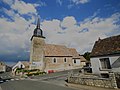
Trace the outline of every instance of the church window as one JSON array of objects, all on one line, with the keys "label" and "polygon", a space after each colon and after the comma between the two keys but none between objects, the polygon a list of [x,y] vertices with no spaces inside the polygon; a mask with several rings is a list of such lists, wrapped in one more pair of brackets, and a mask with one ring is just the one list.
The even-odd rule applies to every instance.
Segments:
[{"label": "church window", "polygon": [[64,60],[65,64],[67,61],[67,59],[65,57]]},{"label": "church window", "polygon": [[55,58],[53,58],[53,63],[57,63],[57,59]]}]

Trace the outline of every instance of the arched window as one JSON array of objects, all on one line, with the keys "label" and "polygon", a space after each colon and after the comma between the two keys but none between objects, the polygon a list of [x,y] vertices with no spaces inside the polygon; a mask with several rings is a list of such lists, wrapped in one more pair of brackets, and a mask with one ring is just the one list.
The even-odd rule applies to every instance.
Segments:
[{"label": "arched window", "polygon": [[64,60],[65,64],[67,61],[67,59],[65,57]]},{"label": "arched window", "polygon": [[57,63],[57,59],[55,58],[53,58],[53,63]]}]

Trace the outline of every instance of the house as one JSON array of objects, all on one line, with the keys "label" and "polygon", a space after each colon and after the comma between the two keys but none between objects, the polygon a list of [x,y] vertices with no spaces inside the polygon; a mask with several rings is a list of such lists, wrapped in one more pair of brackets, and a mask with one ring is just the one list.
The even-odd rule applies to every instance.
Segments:
[{"label": "house", "polygon": [[0,61],[0,72],[5,72],[6,71],[6,67],[5,63]]},{"label": "house", "polygon": [[91,62],[92,70],[94,74],[103,75],[107,75],[107,73],[111,72],[109,71],[116,72],[120,72],[120,35],[116,36],[114,36],[107,38],[103,39],[99,39],[99,40],[95,42],[94,46],[91,53]]},{"label": "house", "polygon": [[29,62],[27,61],[18,61],[12,68],[12,72],[14,75],[17,69],[21,69],[28,70],[29,68]]},{"label": "house", "polygon": [[80,68],[84,66],[85,65],[85,61],[86,61],[84,57],[83,56],[79,56],[78,52],[73,48],[69,48],[63,45],[46,44],[45,41],[45,37],[43,36],[43,32],[40,27],[40,23],[38,18],[37,26],[34,31],[33,35],[31,39],[31,43],[30,60],[30,69],[38,69],[42,71],[46,71],[47,72],[51,70],[55,72],[57,71],[61,71],[71,69]]}]

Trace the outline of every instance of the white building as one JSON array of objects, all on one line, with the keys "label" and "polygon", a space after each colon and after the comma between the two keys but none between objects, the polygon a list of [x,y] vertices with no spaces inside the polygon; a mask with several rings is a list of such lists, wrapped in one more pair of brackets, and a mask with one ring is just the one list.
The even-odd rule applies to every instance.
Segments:
[{"label": "white building", "polygon": [[29,68],[29,62],[27,61],[17,61],[19,62],[15,64],[12,68],[12,73],[16,73],[15,72],[17,68],[24,69],[28,70]]},{"label": "white building", "polygon": [[116,36],[115,36],[103,39],[102,40],[100,39],[97,41],[95,43],[91,53],[91,62],[92,70],[94,74],[103,75],[107,74],[109,71],[116,72],[120,72],[120,35]]}]

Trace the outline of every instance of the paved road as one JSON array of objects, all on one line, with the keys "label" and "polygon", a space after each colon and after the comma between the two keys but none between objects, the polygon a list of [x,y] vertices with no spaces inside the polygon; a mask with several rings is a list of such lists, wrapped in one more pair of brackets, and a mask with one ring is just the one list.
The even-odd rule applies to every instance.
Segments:
[{"label": "paved road", "polygon": [[[5,82],[1,84],[0,85],[2,89],[3,90],[75,90],[70,88],[69,88],[65,86],[65,83],[66,77],[68,74],[68,73],[72,71],[72,72],[77,73],[79,73],[77,72],[81,69],[77,69],[73,70],[70,70],[59,72],[49,74],[37,76],[30,77],[33,79],[21,80],[17,80]],[[7,76],[7,74],[4,75]]]},{"label": "paved road", "polygon": [[19,80],[17,81],[13,81],[2,83],[1,86],[2,90],[74,90],[74,89],[66,87],[61,86],[48,83],[40,81],[36,81],[26,80]]},{"label": "paved road", "polygon": [[73,72],[74,74],[78,74],[78,73],[80,69],[75,69],[71,70],[68,70],[54,73],[52,73],[44,75],[36,76],[32,76],[31,79],[37,81],[42,81],[56,85],[57,84],[58,85],[59,83],[59,86],[65,86],[65,82],[66,84],[65,80],[67,79],[68,73]]},{"label": "paved road", "polygon": [[53,79],[61,77],[63,77],[65,79],[64,77],[67,77],[68,75],[68,73],[73,72],[75,74],[77,74],[78,73],[80,69],[72,69],[74,70],[69,70],[58,72],[48,74],[37,76],[33,76],[30,78],[35,79],[44,80],[49,79]]}]

